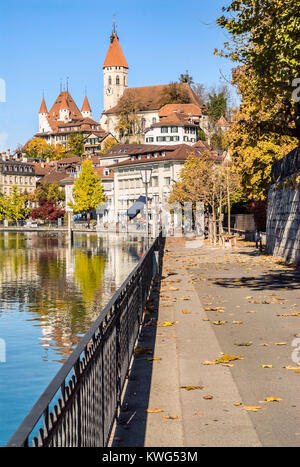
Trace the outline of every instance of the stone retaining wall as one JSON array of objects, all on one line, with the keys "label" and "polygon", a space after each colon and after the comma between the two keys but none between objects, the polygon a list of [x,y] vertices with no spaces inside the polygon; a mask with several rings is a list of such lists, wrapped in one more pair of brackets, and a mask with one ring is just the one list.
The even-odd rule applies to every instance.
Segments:
[{"label": "stone retaining wall", "polygon": [[274,164],[272,171],[272,183],[269,191],[268,200],[267,224],[266,235],[267,233],[266,248],[267,252],[286,261],[300,264],[300,149],[296,148],[284,158]]}]

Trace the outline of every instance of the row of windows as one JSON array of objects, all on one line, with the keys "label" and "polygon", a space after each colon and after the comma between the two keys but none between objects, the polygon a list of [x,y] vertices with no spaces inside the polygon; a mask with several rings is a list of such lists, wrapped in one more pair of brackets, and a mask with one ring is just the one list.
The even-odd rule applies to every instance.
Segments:
[{"label": "row of windows", "polygon": [[[140,178],[131,178],[133,179],[128,179],[120,180],[119,184],[120,190],[131,189],[138,189],[143,187],[142,179]],[[150,180],[149,187],[158,187],[158,177],[156,176],[152,176]],[[168,186],[171,184],[171,177],[164,177],[163,185]]]},{"label": "row of windows", "polygon": [[33,182],[33,178],[31,177],[24,177],[24,182],[22,176],[18,177],[17,176],[13,177],[12,176],[8,177],[9,176],[4,176],[3,179],[4,183],[17,184],[32,184]]},{"label": "row of windows", "polygon": [[172,133],[176,133],[178,132],[178,128],[176,125],[175,127],[161,127],[161,133],[168,133],[169,129],[170,128],[170,132]]},{"label": "row of windows", "polygon": [[[3,189],[3,193],[7,195],[11,195],[12,193],[12,188],[8,188],[4,187]],[[33,188],[29,188],[27,189],[26,187],[26,191],[31,193],[35,190]]]},{"label": "row of windows", "polygon": [[[180,137],[178,136],[157,136],[156,138],[156,142],[176,142],[180,141]],[[192,142],[192,143],[196,142],[196,139],[194,138],[189,138],[186,136],[184,136],[183,139],[184,142]],[[145,139],[146,143],[153,143],[154,141],[154,137],[146,137]]]},{"label": "row of windows", "polygon": [[[162,127],[161,128],[161,133],[166,133],[170,132],[173,133],[177,133],[178,131],[178,126],[166,127],[168,126],[164,126]],[[195,134],[196,132],[196,128],[192,127],[184,127],[184,132],[190,134]]]},{"label": "row of windows", "polygon": [[[115,83],[116,85],[120,85],[120,78],[118,74],[116,77]],[[108,84],[110,87],[113,83],[112,82],[112,78],[110,75],[108,78]],[[123,85],[126,86],[126,76],[124,76],[123,81]]]},{"label": "row of windows", "polygon": [[3,167],[4,171],[6,171],[13,172],[11,171],[18,172],[33,172],[33,167],[29,166],[15,165],[6,165]]}]

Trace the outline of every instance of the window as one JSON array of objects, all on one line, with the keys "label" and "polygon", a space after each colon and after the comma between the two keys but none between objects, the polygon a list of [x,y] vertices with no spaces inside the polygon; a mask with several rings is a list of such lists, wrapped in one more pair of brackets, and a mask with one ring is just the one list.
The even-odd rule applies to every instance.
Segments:
[{"label": "window", "polygon": [[178,141],[181,139],[179,138],[181,137],[177,136],[172,137],[174,138],[174,141]]},{"label": "window", "polygon": [[156,118],[154,117],[153,116],[152,121],[153,124],[156,123]]},{"label": "window", "polygon": [[161,127],[161,133],[168,133],[168,127]]},{"label": "window", "polygon": [[112,79],[110,75],[108,79],[108,84],[111,85],[112,85]]},{"label": "window", "polygon": [[159,177],[156,176],[152,177],[152,185],[153,187],[157,187],[158,185],[158,178]]},{"label": "window", "polygon": [[171,178],[169,177],[165,177],[164,180],[164,185],[169,186],[171,183]]},{"label": "window", "polygon": [[178,127],[171,127],[171,133],[177,133],[178,131]]},{"label": "window", "polygon": [[146,142],[154,142],[154,137],[147,137],[146,140]]},{"label": "window", "polygon": [[120,84],[120,80],[118,74],[116,77],[116,85],[119,85]]},{"label": "window", "polygon": [[124,86],[126,86],[126,76],[124,76]]}]

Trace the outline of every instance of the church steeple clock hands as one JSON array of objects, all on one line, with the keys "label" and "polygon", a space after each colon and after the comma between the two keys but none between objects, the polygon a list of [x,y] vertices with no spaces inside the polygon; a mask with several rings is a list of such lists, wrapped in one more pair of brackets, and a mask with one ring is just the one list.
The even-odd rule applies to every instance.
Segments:
[{"label": "church steeple clock hands", "polygon": [[112,34],[110,38],[110,44],[103,66],[104,92],[104,111],[108,110],[116,105],[128,86],[128,65],[122,51],[116,29],[115,21],[114,20]]}]

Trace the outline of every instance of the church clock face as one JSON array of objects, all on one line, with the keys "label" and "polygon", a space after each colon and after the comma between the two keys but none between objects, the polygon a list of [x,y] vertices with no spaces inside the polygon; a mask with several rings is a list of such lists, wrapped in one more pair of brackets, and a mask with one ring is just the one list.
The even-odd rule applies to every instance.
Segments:
[{"label": "church clock face", "polygon": [[113,91],[112,87],[109,87],[106,89],[106,93],[108,96],[112,94],[113,92]]}]

